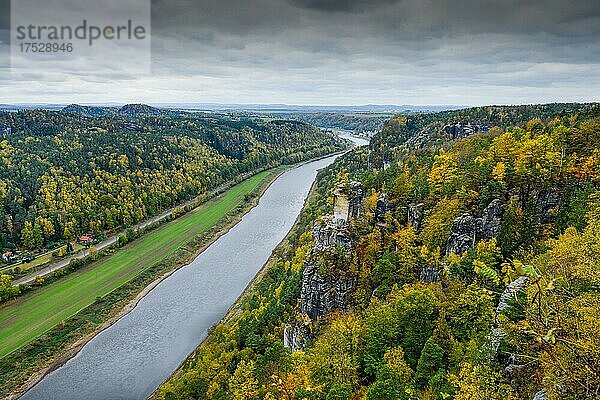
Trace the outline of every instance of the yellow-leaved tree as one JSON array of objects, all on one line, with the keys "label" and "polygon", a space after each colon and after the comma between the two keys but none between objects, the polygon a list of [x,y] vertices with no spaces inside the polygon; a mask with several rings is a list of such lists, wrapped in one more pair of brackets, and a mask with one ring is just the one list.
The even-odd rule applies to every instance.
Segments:
[{"label": "yellow-leaved tree", "polygon": [[[569,398],[597,398],[600,394],[600,220],[600,209],[596,206],[588,216],[588,226],[582,233],[573,228],[568,228],[558,239],[550,241],[551,249],[540,257],[534,264],[537,274],[529,288],[526,318],[518,327],[535,342],[529,346],[537,349],[540,379],[549,394],[550,398],[558,398],[565,395]],[[591,197],[598,200],[598,195]]]}]

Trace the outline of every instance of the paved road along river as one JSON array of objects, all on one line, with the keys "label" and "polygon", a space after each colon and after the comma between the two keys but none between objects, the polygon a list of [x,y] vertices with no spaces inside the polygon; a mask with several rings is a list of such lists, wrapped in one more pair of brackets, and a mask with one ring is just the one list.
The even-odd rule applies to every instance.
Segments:
[{"label": "paved road along river", "polygon": [[[210,246],[189,265],[179,270],[163,281],[147,294],[131,312],[88,342],[78,354],[64,365],[51,373],[21,398],[26,400],[71,399],[145,399],[156,389],[204,339],[209,328],[219,321],[268,259],[272,251],[291,228],[301,209],[318,170],[332,163],[336,157],[331,157],[308,163],[286,172],[273,182],[255,207],[234,227]],[[353,139],[359,144],[365,144],[365,140]]]}]

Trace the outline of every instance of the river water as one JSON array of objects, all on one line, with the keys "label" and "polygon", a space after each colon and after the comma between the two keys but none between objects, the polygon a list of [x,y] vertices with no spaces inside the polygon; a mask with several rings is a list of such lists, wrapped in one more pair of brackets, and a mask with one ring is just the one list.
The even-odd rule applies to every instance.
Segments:
[{"label": "river water", "polygon": [[[88,342],[76,356],[48,375],[21,398],[26,400],[77,399],[101,400],[106,399],[145,399],[167,378],[207,335],[207,330],[219,321],[268,259],[272,251],[290,230],[301,209],[318,170],[331,164],[338,156],[331,157],[311,162],[288,171],[275,180],[261,198],[259,204],[228,232],[217,240],[186,267],[180,269],[163,281],[147,294],[132,311]],[[365,140],[342,135],[361,145],[367,144]]]}]

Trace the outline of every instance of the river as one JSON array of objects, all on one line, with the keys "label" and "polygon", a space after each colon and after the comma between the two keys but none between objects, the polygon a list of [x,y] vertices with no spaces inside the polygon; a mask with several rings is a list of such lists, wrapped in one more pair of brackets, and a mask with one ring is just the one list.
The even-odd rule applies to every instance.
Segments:
[{"label": "river", "polygon": [[[79,399],[145,399],[162,383],[199,344],[206,337],[208,329],[219,321],[268,259],[272,251],[290,230],[302,208],[318,170],[330,165],[338,156],[333,156],[308,163],[287,171],[274,181],[261,198],[259,204],[243,217],[241,221],[217,240],[187,266],[180,269],[160,283],[144,297],[132,311],[88,342],[76,356],[48,375],[21,398],[25,400]],[[367,144],[366,140],[343,135],[360,145]]]}]

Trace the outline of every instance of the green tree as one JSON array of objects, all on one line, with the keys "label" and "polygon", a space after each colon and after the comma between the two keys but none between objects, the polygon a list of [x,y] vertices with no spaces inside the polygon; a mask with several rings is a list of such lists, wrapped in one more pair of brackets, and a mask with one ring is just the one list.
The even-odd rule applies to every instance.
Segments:
[{"label": "green tree", "polygon": [[420,356],[415,375],[415,381],[419,387],[424,388],[428,385],[430,378],[439,370],[444,368],[444,349],[436,343],[430,338],[425,344]]},{"label": "green tree", "polygon": [[590,396],[590,388],[600,389],[600,295],[597,289],[600,285],[600,220],[596,219],[593,210],[589,216],[589,225],[582,234],[573,228],[569,228],[558,239],[550,241],[551,249],[540,257],[533,263],[538,275],[528,289],[528,300],[525,312],[526,316],[525,321],[515,324],[514,329],[521,333],[520,346],[530,346],[535,348],[546,390],[552,396],[560,396],[559,390],[566,392],[569,398],[586,398]]},{"label": "green tree", "polygon": [[254,375],[255,367],[253,361],[248,361],[242,360],[238,365],[234,373],[229,381],[229,386],[232,395],[232,399],[237,400],[245,400],[258,398],[258,383]]},{"label": "green tree", "polygon": [[359,364],[360,345],[362,334],[362,322],[357,316],[350,314],[334,318],[326,332],[318,338],[310,352],[309,366],[312,373],[312,378],[322,389],[327,395],[332,389],[334,393],[345,392],[347,387],[353,389],[357,387],[359,382]]},{"label": "green tree", "polygon": [[38,226],[34,226],[30,221],[26,221],[24,226],[21,232],[21,238],[25,247],[29,249],[34,249],[39,247],[43,245],[43,236],[42,232]]},{"label": "green tree", "polygon": [[431,251],[435,251],[436,249],[445,250],[446,243],[450,235],[450,229],[454,220],[462,213],[460,201],[454,199],[441,199],[434,207],[425,219],[423,229],[420,236],[423,242]]},{"label": "green tree", "polygon": [[13,281],[11,275],[1,274],[0,277],[0,301],[4,301],[13,297],[19,294],[19,288],[13,286]]}]

